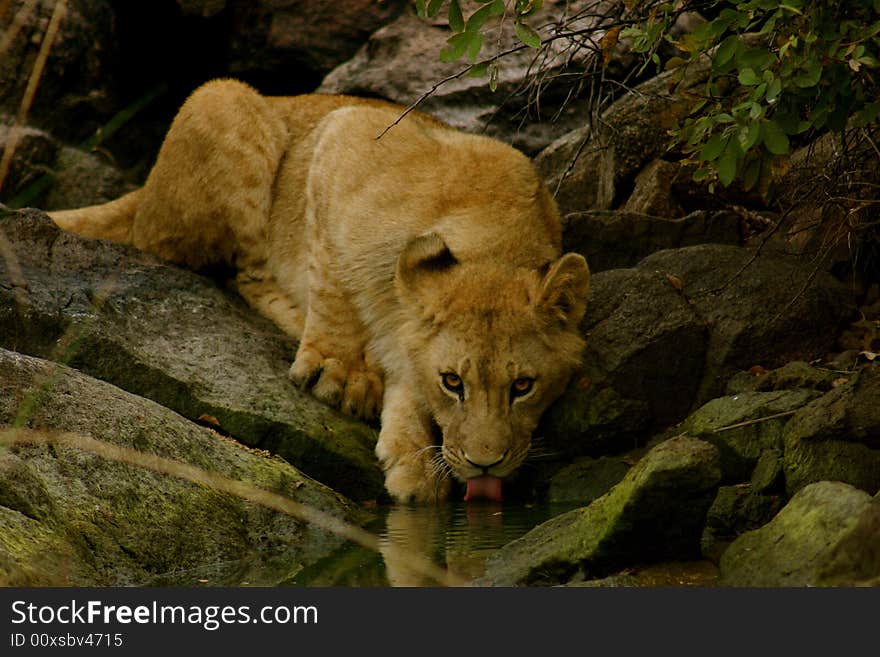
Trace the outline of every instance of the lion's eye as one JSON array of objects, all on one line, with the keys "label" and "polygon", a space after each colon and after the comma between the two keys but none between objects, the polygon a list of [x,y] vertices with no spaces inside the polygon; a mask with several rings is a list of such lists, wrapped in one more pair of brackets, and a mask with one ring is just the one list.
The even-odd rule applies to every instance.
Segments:
[{"label": "lion's eye", "polygon": [[444,388],[449,391],[457,395],[462,396],[464,387],[462,379],[456,374],[451,372],[441,374],[441,381]]},{"label": "lion's eye", "polygon": [[511,397],[513,398],[522,397],[528,394],[532,390],[534,383],[534,379],[527,377],[519,377],[511,384]]}]

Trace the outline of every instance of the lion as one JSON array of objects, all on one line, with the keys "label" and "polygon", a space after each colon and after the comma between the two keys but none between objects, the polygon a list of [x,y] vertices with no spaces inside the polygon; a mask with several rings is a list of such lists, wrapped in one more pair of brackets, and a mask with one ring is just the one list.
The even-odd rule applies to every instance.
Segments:
[{"label": "lion", "polygon": [[104,205],[49,213],[60,228],[80,235],[124,243],[196,271],[214,267],[231,268],[239,294],[299,343],[289,373],[291,380],[324,402],[360,419],[381,421],[375,452],[384,471],[386,492],[396,501],[431,502],[448,498],[453,480],[465,482],[465,498],[502,499],[502,482],[519,468],[529,451],[533,431],[546,408],[561,395],[580,360],[585,343],[577,327],[585,310],[591,272],[581,254],[561,254],[561,225],[556,204],[525,155],[498,140],[460,132],[425,114],[382,101],[321,94],[271,98],[236,80],[222,79],[206,83],[191,94],[173,121],[144,186]]}]

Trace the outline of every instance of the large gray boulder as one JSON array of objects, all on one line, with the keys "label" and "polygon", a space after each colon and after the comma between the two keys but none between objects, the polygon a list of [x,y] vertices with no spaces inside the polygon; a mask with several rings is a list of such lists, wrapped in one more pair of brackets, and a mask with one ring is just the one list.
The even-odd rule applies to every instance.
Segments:
[{"label": "large gray boulder", "polygon": [[[635,268],[603,271],[593,276],[589,301],[582,327],[588,340],[581,371],[557,404],[549,409],[538,432],[552,450],[571,457],[624,451],[645,442],[656,429],[682,420],[690,412],[722,394],[728,379],[735,373],[758,364],[773,367],[794,358],[819,358],[832,349],[839,327],[853,309],[847,289],[829,275],[816,275],[807,267],[783,256],[757,255],[754,250],[743,247],[708,244],[656,252],[641,261]],[[807,394],[786,411],[810,400]],[[758,416],[747,410],[745,420]],[[726,467],[733,462],[725,456]]]},{"label": "large gray boulder", "polygon": [[799,491],[771,522],[757,530],[743,534],[725,551],[720,562],[721,584],[731,586],[812,586],[825,584],[848,585],[880,580],[880,523],[878,519],[878,500],[851,486],[840,482],[823,481],[808,485]]},{"label": "large gray boulder", "polygon": [[573,251],[581,254],[586,258],[593,273],[612,269],[634,267],[644,258],[657,251],[706,244],[740,245],[739,217],[731,213],[698,211],[675,219],[624,210],[590,210],[570,213],[564,217],[563,247],[566,252]]},{"label": "large gray boulder", "polygon": [[228,27],[228,65],[230,74],[252,80],[267,81],[278,78],[272,85],[284,84],[285,71],[295,71],[298,84],[313,79],[316,86],[324,75],[353,56],[373,32],[398,16],[409,3],[405,0],[348,0],[343,3],[332,0],[263,0],[244,2],[219,2],[215,0],[177,0],[187,14],[222,17]]},{"label": "large gray boulder", "polygon": [[836,337],[855,312],[852,296],[846,286],[830,275],[816,270],[796,258],[732,246],[706,244],[686,248],[661,251],[648,256],[637,265],[637,270],[671,276],[681,283],[681,293],[707,326],[709,337],[705,367],[696,400],[700,404],[721,395],[729,378],[736,372],[760,365],[767,369],[778,367],[789,361],[819,359],[834,350]]},{"label": "large gray boulder", "polygon": [[[567,70],[578,70],[595,53],[591,48],[574,49],[576,40],[590,37],[557,38],[539,54],[529,48],[523,48],[500,59],[497,91],[490,90],[486,77],[455,76],[467,67],[467,60],[445,63],[438,58],[452,32],[441,22],[430,23],[419,19],[412,10],[403,13],[396,21],[375,32],[354,57],[328,74],[318,89],[320,93],[341,93],[382,98],[408,106],[430,91],[419,107],[453,126],[472,132],[480,132],[503,139],[530,154],[536,153],[556,138],[589,120],[581,103],[569,102],[569,85],[555,85],[549,82]],[[565,34],[595,26],[606,2],[580,19],[570,21],[587,3],[549,3],[529,21],[547,37],[566,22]],[[513,20],[506,20],[500,30],[498,24],[488,23],[489,35],[481,58],[512,48],[517,42],[513,33]],[[530,103],[530,93],[537,93],[531,83],[538,79],[547,80],[540,88],[540,103]]]},{"label": "large gray boulder", "polygon": [[126,585],[276,585],[337,549],[344,541],[326,530],[211,487],[96,454],[66,442],[39,442],[56,435],[99,440],[104,445],[135,450],[146,458],[159,457],[244,486],[282,496],[339,521],[358,522],[366,519],[363,511],[277,457],[248,449],[159,405],[55,363],[0,349],[0,502],[0,585],[64,585],[87,586]]},{"label": "large gray boulder", "polygon": [[557,516],[503,547],[488,560],[485,577],[478,583],[499,586],[562,583],[576,576],[588,579],[599,578],[629,564],[653,562],[666,559],[687,560],[700,555],[700,540],[707,511],[714,497],[721,476],[716,449],[708,443],[688,437],[676,437],[663,442],[646,454],[611,491],[588,506]]},{"label": "large gray boulder", "polygon": [[132,248],[64,233],[38,210],[0,213],[0,230],[9,243],[9,255],[0,259],[0,347],[60,362],[159,403],[191,419],[209,416],[239,441],[277,453],[313,477],[355,499],[374,498],[383,491],[382,475],[372,451],[376,430],[336,412],[293,386],[286,376],[295,347],[278,329],[212,280],[159,261]]},{"label": "large gray boulder", "polygon": [[658,424],[677,421],[686,415],[696,394],[705,359],[705,326],[682,297],[662,275],[628,269],[601,272],[592,278],[590,299],[583,325],[587,340],[581,375],[576,377],[560,400],[548,410],[537,433],[545,437],[549,448],[570,456],[621,452],[644,443]]}]

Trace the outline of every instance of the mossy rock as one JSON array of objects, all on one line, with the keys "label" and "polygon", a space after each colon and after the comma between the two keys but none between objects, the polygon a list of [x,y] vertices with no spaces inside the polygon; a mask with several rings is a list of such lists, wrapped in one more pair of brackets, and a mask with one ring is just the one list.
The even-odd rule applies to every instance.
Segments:
[{"label": "mossy rock", "polygon": [[714,497],[721,476],[716,448],[703,441],[687,437],[676,437],[659,444],[644,456],[611,491],[588,506],[565,513],[542,524],[498,551],[487,563],[486,574],[478,583],[504,586],[532,584],[558,584],[573,578],[590,579],[602,577],[629,564],[675,559],[684,561],[700,556],[700,538],[707,511]]},{"label": "mossy rock", "polygon": [[[22,441],[0,448],[0,582],[9,585],[194,585],[203,580],[211,585],[277,584],[338,548],[344,540],[326,530],[213,487],[96,454],[81,441],[95,438],[103,444],[131,449],[249,486],[249,490],[270,492],[349,524],[365,522],[367,514],[337,493],[311,479],[278,457],[246,448],[159,405],[61,365],[0,349],[0,435]],[[39,441],[60,432],[72,437],[73,444]]]}]

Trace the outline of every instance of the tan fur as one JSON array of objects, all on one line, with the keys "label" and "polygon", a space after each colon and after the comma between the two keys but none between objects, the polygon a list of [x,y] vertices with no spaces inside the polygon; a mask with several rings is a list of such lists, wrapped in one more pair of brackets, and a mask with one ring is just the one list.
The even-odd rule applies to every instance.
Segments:
[{"label": "tan fur", "polygon": [[[300,342],[290,377],[322,400],[360,418],[381,415],[382,426],[376,452],[386,472],[386,488],[396,499],[424,501],[444,498],[449,490],[448,472],[462,480],[485,472],[502,477],[512,474],[526,456],[532,431],[544,409],[561,393],[584,347],[577,331],[589,282],[589,271],[581,255],[560,256],[561,231],[555,204],[524,155],[497,141],[452,130],[428,116],[413,112],[380,139],[375,139],[403,110],[385,102],[338,96],[264,97],[236,80],[214,80],[195,91],[176,116],[144,187],[110,204],[50,214],[60,227],[84,235],[124,242],[195,270],[214,265],[233,266],[239,291],[248,302]],[[441,384],[441,375],[450,371],[462,377],[463,395],[453,395]],[[530,393],[514,400],[509,390],[522,376],[536,381]],[[443,436],[442,460],[434,447],[438,427]]]}]

